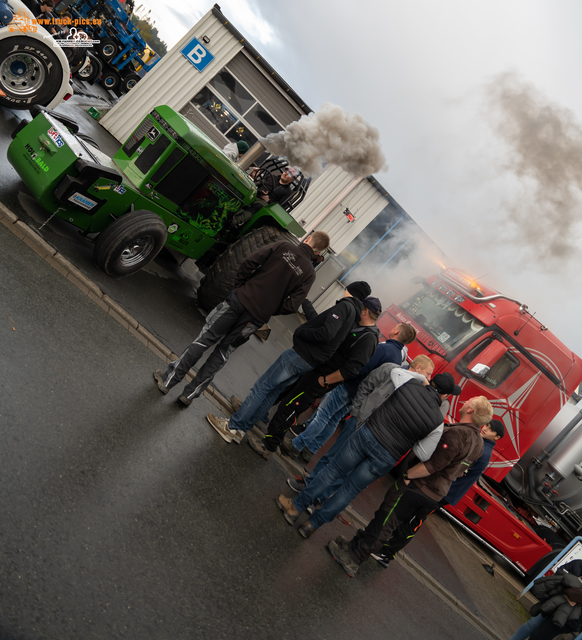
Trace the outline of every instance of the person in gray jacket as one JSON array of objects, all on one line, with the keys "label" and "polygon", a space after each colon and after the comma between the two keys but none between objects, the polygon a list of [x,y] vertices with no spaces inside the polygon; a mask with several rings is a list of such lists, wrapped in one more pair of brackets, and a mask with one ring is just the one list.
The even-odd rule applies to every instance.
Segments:
[{"label": "person in gray jacket", "polygon": [[[302,511],[306,510],[309,505],[341,477],[342,485],[330,499],[306,521],[299,531],[306,539],[321,525],[331,521],[356,496],[372,482],[388,472],[413,444],[422,440],[442,423],[440,411],[441,398],[437,390],[428,385],[428,380],[422,375],[422,382],[406,371],[409,378],[395,390],[396,383],[391,389],[392,393],[378,406],[355,433],[351,435],[331,461],[314,480],[312,484],[292,500],[280,494],[276,501],[287,521],[294,524]],[[395,367],[391,373],[398,379],[401,369]],[[432,362],[427,358],[432,369]]]},{"label": "person in gray jacket", "polygon": [[[348,439],[391,394],[396,389],[409,380],[415,378],[426,384],[431,380],[434,364],[427,355],[418,355],[412,362],[409,369],[404,370],[400,364],[386,363],[371,371],[368,375],[359,385],[350,410],[350,416],[346,421],[335,443],[325,455],[320,459],[309,477],[304,479],[289,478],[286,483],[298,493],[311,484],[315,478],[335,456]],[[415,454],[425,459],[429,458],[437,443],[442,433],[442,425],[438,425],[436,434],[430,434],[421,442],[415,443],[414,448]],[[343,478],[339,478],[334,484],[328,487],[316,501],[315,504],[328,499],[343,483]],[[445,417],[441,406],[441,414]]]}]

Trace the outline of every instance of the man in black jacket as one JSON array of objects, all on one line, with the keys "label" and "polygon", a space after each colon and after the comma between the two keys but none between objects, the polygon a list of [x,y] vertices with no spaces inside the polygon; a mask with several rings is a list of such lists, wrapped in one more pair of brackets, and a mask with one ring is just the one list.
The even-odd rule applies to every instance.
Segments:
[{"label": "man in black jacket", "polygon": [[378,344],[379,331],[375,324],[381,310],[381,304],[377,298],[369,296],[364,300],[360,320],[348,333],[345,339],[331,359],[317,366],[314,370],[304,374],[281,400],[277,411],[271,420],[266,436],[261,440],[251,432],[248,439],[251,448],[267,459],[283,442],[285,434],[291,426],[295,425],[298,417],[324,395],[344,380],[355,376],[373,355]]},{"label": "man in black jacket", "polygon": [[360,318],[363,300],[372,292],[367,282],[359,281],[348,285],[343,297],[331,308],[312,318],[296,329],[293,335],[293,348],[285,351],[255,383],[239,409],[231,416],[230,420],[208,414],[207,418],[212,427],[228,442],[240,443],[246,432],[250,430],[258,420],[264,416],[282,392],[307,372],[330,359],[342,343],[348,332]]},{"label": "man in black jacket", "polygon": [[272,243],[252,253],[240,266],[237,274],[236,287],[227,298],[208,314],[205,325],[196,339],[187,347],[178,360],[170,363],[166,371],[160,369],[153,372],[159,391],[165,394],[182,380],[189,370],[212,345],[219,343],[198,372],[196,376],[179,397],[179,401],[188,406],[203,392],[237,347],[241,345],[273,315],[282,315],[295,313],[304,300],[316,277],[312,264],[314,257],[329,246],[329,237],[325,232],[315,231],[305,242],[298,245],[284,241]]}]

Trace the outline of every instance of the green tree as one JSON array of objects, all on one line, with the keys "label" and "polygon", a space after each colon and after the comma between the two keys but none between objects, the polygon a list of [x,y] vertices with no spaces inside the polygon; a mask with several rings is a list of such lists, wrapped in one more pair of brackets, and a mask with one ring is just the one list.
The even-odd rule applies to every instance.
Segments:
[{"label": "green tree", "polygon": [[149,19],[145,20],[139,18],[134,14],[131,19],[132,23],[138,28],[143,38],[148,45],[152,49],[162,58],[167,52],[167,45],[160,39],[157,28],[153,25]]}]

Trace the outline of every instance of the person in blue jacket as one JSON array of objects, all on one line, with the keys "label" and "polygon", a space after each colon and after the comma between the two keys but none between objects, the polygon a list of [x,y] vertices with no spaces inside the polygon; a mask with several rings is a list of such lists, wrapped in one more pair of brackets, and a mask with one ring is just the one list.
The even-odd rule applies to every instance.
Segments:
[{"label": "person in blue jacket", "polygon": [[[465,474],[453,482],[447,495],[438,504],[437,508],[448,505],[456,505],[484,472],[490,461],[496,442],[505,435],[505,427],[501,421],[493,419],[481,428],[481,435],[485,441],[482,455]],[[432,509],[428,512],[422,511],[417,512],[409,519],[400,523],[381,554],[371,554],[383,567],[387,567],[390,561],[395,557],[397,552],[404,548],[413,538],[428,516],[433,513],[436,509]]]}]

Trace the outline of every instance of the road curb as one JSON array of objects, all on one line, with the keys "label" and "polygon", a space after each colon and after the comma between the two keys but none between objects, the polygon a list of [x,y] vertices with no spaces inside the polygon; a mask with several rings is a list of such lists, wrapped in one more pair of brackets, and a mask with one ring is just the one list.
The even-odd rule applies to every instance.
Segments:
[{"label": "road curb", "polygon": [[[0,202],[0,221],[36,253],[64,276],[82,292],[106,312],[167,364],[178,357],[167,347],[123,308],[106,294],[91,280],[48,243],[33,229],[20,220],[17,216]],[[214,386],[210,385],[203,394],[221,409],[228,413],[232,411],[230,401]],[[190,382],[194,377],[195,373],[189,372],[185,377]]]},{"label": "road curb", "polygon": [[[178,357],[154,336],[124,309],[107,295],[102,292],[100,288],[42,238],[36,231],[18,219],[18,217],[0,202],[0,221],[34,251],[93,301],[159,357],[167,364]],[[395,559],[438,597],[484,635],[492,640],[504,640],[504,638],[492,632],[485,621],[479,617],[450,592],[406,553],[400,551]],[[215,387],[211,384],[202,394],[230,416],[232,412],[231,402]],[[275,457],[290,473],[303,475],[305,471],[303,467],[285,456]],[[356,511],[349,507],[344,510],[357,526],[364,527],[369,523]],[[195,375],[189,372],[185,378],[190,381]]]}]

